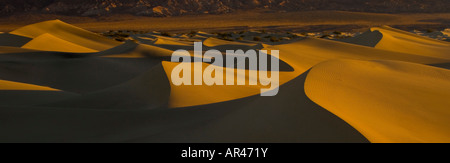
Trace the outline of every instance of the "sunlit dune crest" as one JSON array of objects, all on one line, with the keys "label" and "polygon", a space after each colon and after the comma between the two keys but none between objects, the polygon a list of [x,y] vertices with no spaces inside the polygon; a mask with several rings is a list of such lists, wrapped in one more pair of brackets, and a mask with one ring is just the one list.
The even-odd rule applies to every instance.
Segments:
[{"label": "sunlit dune crest", "polygon": [[86,53],[95,52],[99,52],[96,50],[92,49],[63,40],[50,34],[46,33],[39,36],[35,38],[23,46],[22,47],[22,48],[38,50],[47,51],[54,51],[69,52]]},{"label": "sunlit dune crest", "polygon": [[[34,47],[38,47],[39,42],[44,41],[55,41],[56,44],[60,44],[60,46],[65,46],[68,48],[64,50],[58,49],[58,46],[52,46],[57,49],[51,49],[51,45],[45,45],[48,47],[42,50],[58,51],[65,52],[71,52],[101,51],[120,45],[120,42],[115,41],[77,27],[71,25],[63,22],[59,20],[53,20],[30,25],[20,28],[9,33],[12,34],[40,40],[37,43],[28,46]],[[80,51],[75,50],[80,48]],[[45,35],[41,37],[41,35]]]}]

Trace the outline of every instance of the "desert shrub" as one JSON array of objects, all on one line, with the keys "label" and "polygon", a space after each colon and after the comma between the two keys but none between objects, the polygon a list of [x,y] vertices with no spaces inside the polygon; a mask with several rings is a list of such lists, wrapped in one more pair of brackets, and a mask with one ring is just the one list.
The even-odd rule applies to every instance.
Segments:
[{"label": "desert shrub", "polygon": [[327,38],[332,36],[328,34],[327,34],[322,35],[320,38]]},{"label": "desert shrub", "polygon": [[252,38],[254,39],[252,40],[257,41],[261,41],[261,37],[256,36]]},{"label": "desert shrub", "polygon": [[231,37],[230,35],[230,37],[227,35],[223,36],[219,36],[218,38],[223,40],[230,41],[234,41]]},{"label": "desert shrub", "polygon": [[117,32],[119,33],[115,33],[114,36],[117,37],[128,37],[131,35],[129,33]]},{"label": "desert shrub", "polygon": [[279,42],[281,40],[279,38],[275,37],[270,37],[270,41],[273,42]]}]

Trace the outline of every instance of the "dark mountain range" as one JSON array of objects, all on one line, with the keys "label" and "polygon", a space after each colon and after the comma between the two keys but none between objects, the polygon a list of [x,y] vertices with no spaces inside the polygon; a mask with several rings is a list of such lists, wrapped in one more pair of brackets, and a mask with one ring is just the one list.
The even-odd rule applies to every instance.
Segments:
[{"label": "dark mountain range", "polygon": [[237,10],[254,9],[266,9],[282,11],[301,11],[324,10],[358,11],[365,12],[392,13],[427,13],[450,12],[450,0],[0,0],[0,16],[4,16],[27,13],[35,14],[57,14],[73,16],[102,16],[112,14],[127,14],[147,16],[171,16],[191,14],[205,14],[203,13],[218,14],[232,12]]}]

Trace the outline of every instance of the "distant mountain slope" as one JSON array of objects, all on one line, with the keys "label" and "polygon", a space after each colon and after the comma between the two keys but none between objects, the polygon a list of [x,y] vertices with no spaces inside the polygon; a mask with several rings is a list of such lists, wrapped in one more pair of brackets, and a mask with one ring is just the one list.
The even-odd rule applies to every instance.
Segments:
[{"label": "distant mountain slope", "polygon": [[427,13],[444,12],[450,12],[450,0],[38,0],[2,0],[0,3],[0,16],[5,16],[20,13],[46,13],[67,15],[88,16],[98,16],[112,14],[129,14],[147,16],[170,16],[190,14],[199,14],[208,13],[217,14],[231,12],[242,9],[270,9],[284,11],[299,11],[322,10],[335,10],[352,11],[375,12],[401,13],[404,12],[423,12]]}]

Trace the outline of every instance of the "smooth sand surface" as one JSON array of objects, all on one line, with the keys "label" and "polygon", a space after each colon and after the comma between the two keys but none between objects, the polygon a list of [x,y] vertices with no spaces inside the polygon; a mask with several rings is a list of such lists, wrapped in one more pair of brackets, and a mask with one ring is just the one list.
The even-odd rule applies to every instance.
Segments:
[{"label": "smooth sand surface", "polygon": [[450,97],[450,70],[412,63],[395,61],[368,61],[346,60],[333,60],[314,66],[308,75],[305,85],[306,94],[315,102],[341,118],[354,127],[372,142],[430,142],[441,143],[450,141],[450,123],[448,118],[450,114],[448,97]]},{"label": "smooth sand surface", "polygon": [[[449,43],[430,39],[388,27],[378,27],[358,36],[342,40],[333,40],[305,37],[300,37],[275,43],[264,41],[229,41],[218,39],[212,34],[201,32],[191,36],[181,34],[168,37],[156,32],[131,35],[132,40],[121,43],[60,21],[54,20],[26,26],[0,37],[0,97],[4,97],[0,109],[1,128],[0,142],[257,142],[450,142],[449,114],[447,110],[450,104],[446,99],[450,98]],[[211,49],[224,50],[280,50],[280,80],[279,95],[272,97],[260,97],[260,90],[267,86],[253,85],[174,86],[171,81],[172,70],[179,65],[192,67],[191,63],[170,62],[172,51],[180,49],[188,50],[192,57],[202,57],[193,54],[193,43],[202,40],[204,51]],[[260,70],[246,69],[235,78],[245,78],[247,84],[249,72],[256,72]],[[224,80],[234,74],[225,73],[217,78]],[[15,45],[3,39],[12,37],[18,41]],[[259,33],[250,31],[242,34],[254,36]],[[223,70],[234,69],[210,65]],[[204,70],[211,63],[202,63]]]}]

